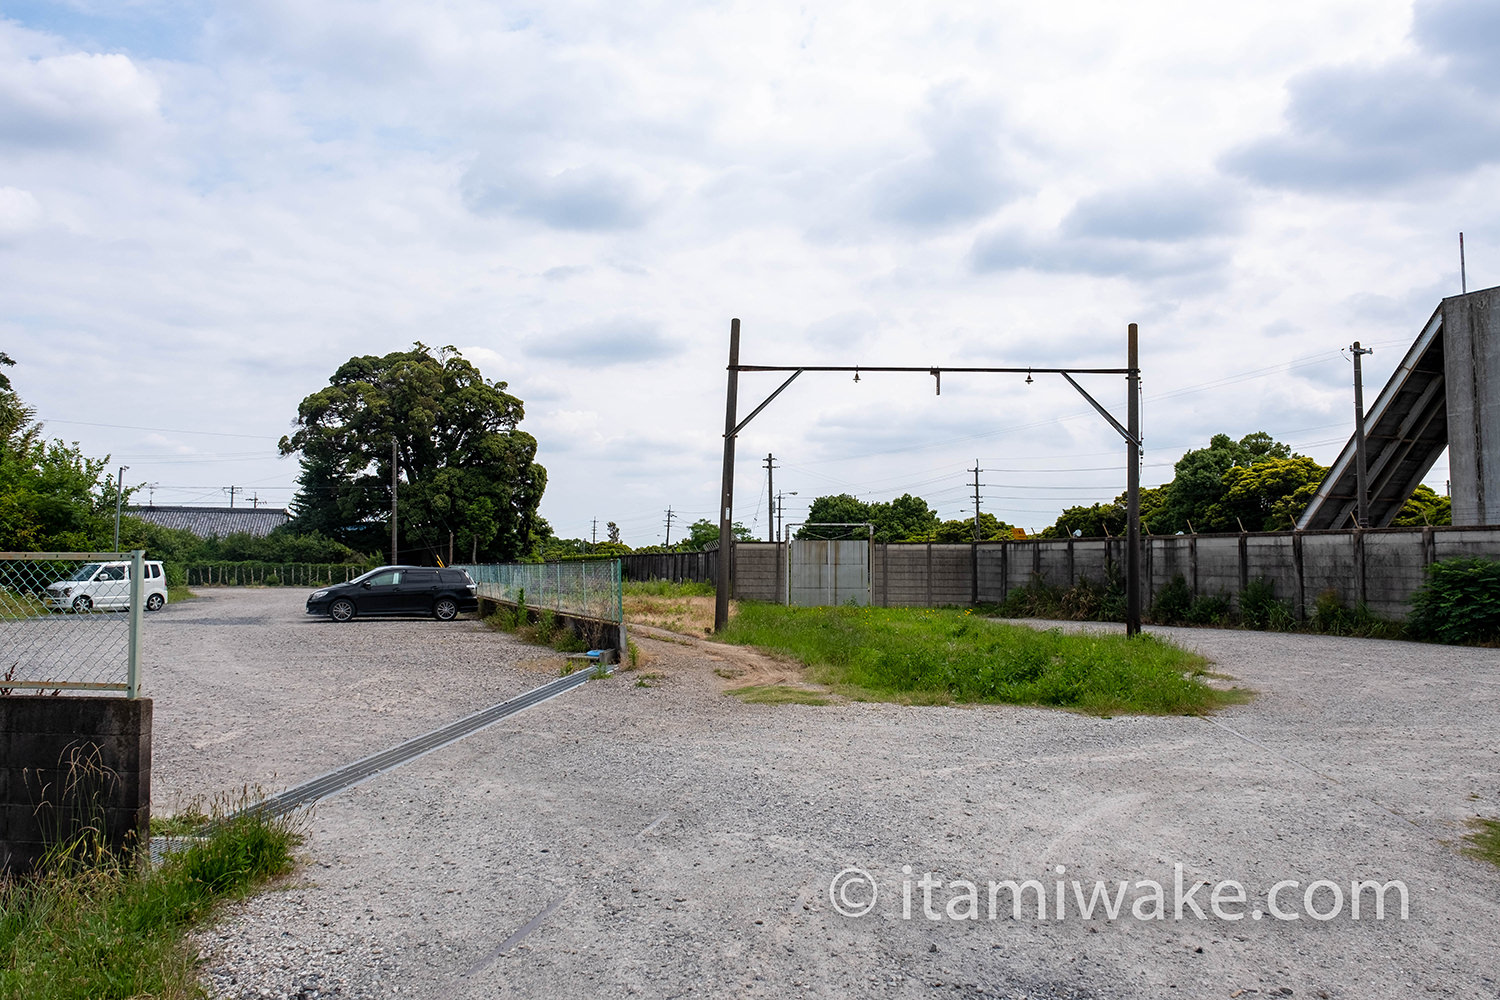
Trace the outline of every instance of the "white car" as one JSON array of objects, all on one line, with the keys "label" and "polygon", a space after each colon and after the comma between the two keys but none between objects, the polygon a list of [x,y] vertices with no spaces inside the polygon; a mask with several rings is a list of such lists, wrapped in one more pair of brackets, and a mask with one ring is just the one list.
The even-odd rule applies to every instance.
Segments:
[{"label": "white car", "polygon": [[[67,579],[50,584],[44,592],[43,603],[51,610],[69,610],[82,613],[97,609],[128,609],[130,600],[130,561],[94,562],[82,565]],[[167,603],[167,585],[162,563],[158,561],[143,562],[142,590],[145,610],[157,611]]]}]

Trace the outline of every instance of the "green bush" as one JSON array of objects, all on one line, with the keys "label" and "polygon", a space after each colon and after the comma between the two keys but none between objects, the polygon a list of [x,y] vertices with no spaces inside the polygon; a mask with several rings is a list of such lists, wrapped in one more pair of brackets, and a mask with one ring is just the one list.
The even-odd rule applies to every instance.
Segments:
[{"label": "green bush", "polygon": [[1124,622],[1126,606],[1124,586],[1117,573],[1112,573],[1102,584],[1083,577],[1071,589],[1047,585],[1040,577],[1034,577],[1026,586],[1011,591],[1004,602],[992,610],[999,617],[1105,621]]},{"label": "green bush", "polygon": [[1274,583],[1261,577],[1250,581],[1239,597],[1239,611],[1242,622],[1248,627],[1261,630],[1288,631],[1295,627],[1296,621],[1291,609],[1286,603],[1276,598]]},{"label": "green bush", "polygon": [[1178,624],[1186,621],[1193,602],[1192,595],[1182,574],[1177,574],[1157,592],[1150,608],[1150,620],[1160,624]]},{"label": "green bush", "polygon": [[1194,599],[1185,616],[1185,623],[1192,625],[1221,625],[1227,623],[1231,616],[1231,605],[1229,599],[1222,595],[1201,595]]},{"label": "green bush", "polygon": [[1434,563],[1428,568],[1426,581],[1411,599],[1412,609],[1407,619],[1408,632],[1414,637],[1456,644],[1494,641],[1500,638],[1500,562],[1487,559],[1474,558],[1447,560]]}]

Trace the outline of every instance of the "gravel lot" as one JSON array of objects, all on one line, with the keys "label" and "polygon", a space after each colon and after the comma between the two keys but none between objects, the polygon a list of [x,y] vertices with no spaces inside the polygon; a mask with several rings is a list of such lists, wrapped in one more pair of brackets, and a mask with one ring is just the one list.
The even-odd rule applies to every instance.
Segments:
[{"label": "gravel lot", "polygon": [[[727,675],[759,669],[741,650],[638,639],[652,662],[570,693],[322,803],[307,823],[306,866],[282,888],[241,905],[201,939],[206,977],[223,997],[837,996],[1084,997],[1500,997],[1500,872],[1457,852],[1466,817],[1500,815],[1500,651],[1226,631],[1159,630],[1204,653],[1261,696],[1208,720],[1187,717],[1098,719],[1036,709],[746,705],[723,694]],[[472,621],[320,623],[301,614],[302,592],[219,590],[151,617],[148,687],[155,700],[157,804],[252,783],[276,790],[536,685],[556,673],[556,660]],[[1297,911],[1312,880],[1401,879],[1410,891],[1409,920],[1352,918],[1216,920],[1204,889],[1194,897],[1209,917],[1173,919],[1174,865],[1187,882],[1243,882],[1251,902],[1224,909],[1246,915],[1278,880],[1299,880],[1280,904]],[[1168,889],[1166,920],[1081,919],[1069,895],[1065,919],[1013,918],[1004,892],[997,920],[988,919],[986,883],[1010,879],[1081,883],[1154,880]],[[881,892],[869,915],[844,917],[830,905],[829,880],[850,865],[872,873]],[[979,920],[965,917],[958,878],[980,885]],[[921,876],[944,882],[933,894],[938,920],[924,918]],[[901,916],[904,880],[912,882],[910,919]]]}]

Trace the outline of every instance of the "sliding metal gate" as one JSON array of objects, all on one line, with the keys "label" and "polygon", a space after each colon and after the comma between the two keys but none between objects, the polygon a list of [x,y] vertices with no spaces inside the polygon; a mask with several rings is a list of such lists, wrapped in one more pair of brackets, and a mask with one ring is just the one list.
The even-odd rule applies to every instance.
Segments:
[{"label": "sliding metal gate", "polygon": [[[788,538],[788,570],[786,578],[786,603],[794,607],[834,606],[844,604],[869,605],[872,601],[871,546],[869,538],[854,540],[792,539]],[[796,525],[787,525],[788,536]]]}]

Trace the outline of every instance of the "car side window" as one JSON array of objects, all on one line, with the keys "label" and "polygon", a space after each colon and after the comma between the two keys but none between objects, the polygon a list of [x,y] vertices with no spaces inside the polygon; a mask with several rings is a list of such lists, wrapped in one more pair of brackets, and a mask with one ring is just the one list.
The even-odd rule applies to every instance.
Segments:
[{"label": "car side window", "polygon": [[405,573],[403,582],[410,586],[429,586],[435,583],[437,578],[437,574],[430,570],[412,570]]},{"label": "car side window", "polygon": [[368,582],[370,586],[391,586],[397,584],[400,580],[401,575],[399,571],[389,571],[375,575]]},{"label": "car side window", "polygon": [[121,566],[106,566],[101,571],[96,579],[103,581],[119,581],[125,579],[125,567]]}]

